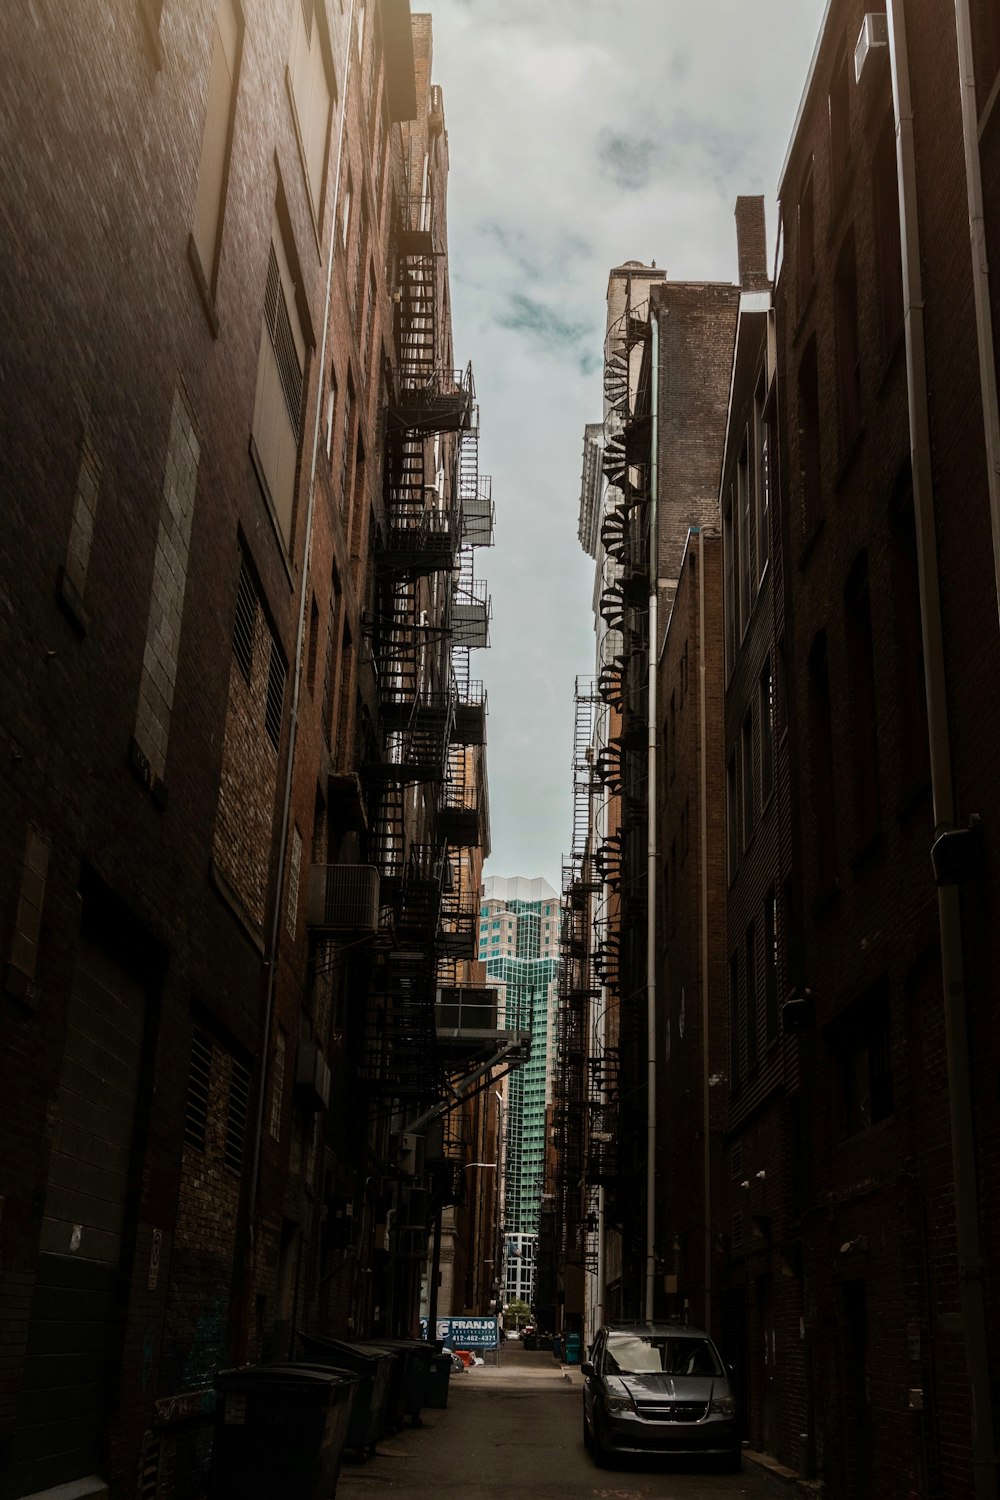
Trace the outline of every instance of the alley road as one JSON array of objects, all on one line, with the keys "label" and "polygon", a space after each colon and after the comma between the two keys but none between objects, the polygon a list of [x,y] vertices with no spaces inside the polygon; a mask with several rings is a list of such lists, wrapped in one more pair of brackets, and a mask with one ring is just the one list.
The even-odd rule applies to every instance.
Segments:
[{"label": "alley road", "polygon": [[501,1368],[479,1367],[451,1379],[448,1410],[424,1412],[424,1425],[380,1442],[378,1454],[365,1465],[344,1463],[337,1489],[337,1500],[369,1500],[389,1491],[395,1500],[488,1500],[492,1497],[521,1497],[526,1500],[632,1500],[655,1496],[659,1500],[773,1500],[773,1482],[747,1462],[741,1475],[725,1475],[651,1461],[623,1461],[619,1467],[598,1471],[582,1444],[581,1376],[575,1368],[567,1380],[550,1354],[530,1354],[510,1342],[503,1347]]}]

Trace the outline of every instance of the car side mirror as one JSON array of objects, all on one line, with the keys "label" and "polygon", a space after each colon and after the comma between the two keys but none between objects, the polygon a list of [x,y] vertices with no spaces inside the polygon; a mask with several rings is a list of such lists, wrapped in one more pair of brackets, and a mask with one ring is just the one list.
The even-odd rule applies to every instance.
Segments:
[{"label": "car side mirror", "polygon": [[583,1361],[580,1367],[582,1375],[589,1377],[594,1375],[595,1371],[594,1364],[590,1361]]}]

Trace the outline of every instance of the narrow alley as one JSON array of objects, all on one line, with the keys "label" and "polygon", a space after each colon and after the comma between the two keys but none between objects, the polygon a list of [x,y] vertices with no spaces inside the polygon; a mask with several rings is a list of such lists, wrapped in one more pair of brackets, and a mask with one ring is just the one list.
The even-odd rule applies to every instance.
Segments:
[{"label": "narrow alley", "polygon": [[634,1500],[650,1495],[665,1500],[718,1500],[741,1496],[754,1500],[793,1493],[749,1460],[740,1475],[722,1475],[704,1464],[624,1459],[608,1470],[597,1469],[582,1442],[582,1378],[579,1368],[559,1366],[549,1351],[529,1352],[509,1341],[501,1347],[501,1366],[481,1365],[451,1379],[447,1410],[423,1411],[422,1424],[379,1442],[377,1454],[364,1465],[345,1461],[337,1486],[337,1500],[364,1500],[390,1491],[395,1500],[443,1500],[447,1497],[527,1497],[536,1500]]}]

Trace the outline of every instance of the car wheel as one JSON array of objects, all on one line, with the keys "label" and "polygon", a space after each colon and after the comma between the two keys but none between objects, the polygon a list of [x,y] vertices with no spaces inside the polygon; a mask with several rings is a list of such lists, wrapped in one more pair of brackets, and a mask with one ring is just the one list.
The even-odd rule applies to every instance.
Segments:
[{"label": "car wheel", "polygon": [[585,1448],[589,1450],[593,1448],[593,1439],[587,1419],[586,1410],[584,1407],[583,1414],[583,1443]]}]

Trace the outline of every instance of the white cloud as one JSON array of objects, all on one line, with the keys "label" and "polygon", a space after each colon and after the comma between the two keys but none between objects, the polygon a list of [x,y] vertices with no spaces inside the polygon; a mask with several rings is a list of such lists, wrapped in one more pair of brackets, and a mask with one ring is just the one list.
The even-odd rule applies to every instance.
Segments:
[{"label": "white cloud", "polygon": [[494,854],[490,873],[544,877],[559,886],[561,854],[569,844],[574,676],[593,673],[592,566],[575,539],[583,424],[601,418],[601,360],[607,270],[627,259],[655,260],[677,279],[735,279],[736,255],[733,209],[740,193],[765,193],[773,244],[776,184],[821,18],[824,0],[617,0],[430,0],[434,26],[434,80],[443,87],[451,164],[449,217],[456,358],[474,362],[482,415],[481,463],[494,477],[498,547],[479,556],[477,571],[489,578],[494,604],[492,649],[478,660],[490,694],[489,751]]}]

